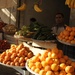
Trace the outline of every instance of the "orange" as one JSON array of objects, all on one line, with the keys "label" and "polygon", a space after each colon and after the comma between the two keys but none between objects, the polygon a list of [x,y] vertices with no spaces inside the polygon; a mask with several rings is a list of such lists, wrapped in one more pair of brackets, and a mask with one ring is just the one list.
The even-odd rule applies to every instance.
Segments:
[{"label": "orange", "polygon": [[39,75],[46,75],[46,72],[44,70],[40,70],[39,73]]},{"label": "orange", "polygon": [[60,40],[64,39],[62,37],[62,36],[59,35],[58,38]]},{"label": "orange", "polygon": [[69,58],[67,55],[64,55],[63,58],[67,61]]},{"label": "orange", "polygon": [[36,68],[36,66],[32,66],[31,69],[33,72]]},{"label": "orange", "polygon": [[51,52],[48,52],[48,57],[51,57]]},{"label": "orange", "polygon": [[15,66],[20,66],[19,62],[15,62]]},{"label": "orange", "polygon": [[28,57],[23,58],[25,59],[26,62],[28,59]]},{"label": "orange", "polygon": [[63,51],[61,50],[60,49],[57,55],[58,58],[62,58],[63,56]]},{"label": "orange", "polygon": [[54,62],[53,63],[59,64],[59,59],[54,59]]},{"label": "orange", "polygon": [[20,57],[19,59],[19,63],[23,63],[25,61],[24,57]]},{"label": "orange", "polygon": [[35,64],[36,68],[37,68],[41,69],[42,67],[42,66],[41,62],[36,62]]},{"label": "orange", "polygon": [[75,44],[75,40],[73,40],[72,39],[71,44]]},{"label": "orange", "polygon": [[59,69],[59,65],[55,63],[54,62],[51,66],[51,70],[56,71],[60,70]]},{"label": "orange", "polygon": [[47,71],[46,74],[47,75],[56,75],[51,71]]},{"label": "orange", "polygon": [[73,75],[73,73],[68,73],[65,75]]},{"label": "orange", "polygon": [[42,61],[41,63],[43,67],[47,66],[48,65],[46,61]]},{"label": "orange", "polygon": [[63,55],[63,51],[61,50],[59,50],[59,52],[62,56]]},{"label": "orange", "polygon": [[10,65],[14,66],[16,64],[14,62],[10,62]]},{"label": "orange", "polygon": [[17,58],[14,58],[14,62],[18,62],[19,61],[19,57],[15,57]]},{"label": "orange", "polygon": [[66,73],[63,69],[62,71],[60,71],[59,75],[66,75]]},{"label": "orange", "polygon": [[44,70],[46,71],[50,71],[51,70],[50,65],[46,65],[48,66],[45,66]]},{"label": "orange", "polygon": [[69,38],[69,36],[66,36],[65,39],[68,40]]},{"label": "orange", "polygon": [[57,54],[56,53],[52,53],[51,56],[51,58],[55,59],[58,58]]},{"label": "orange", "polygon": [[69,36],[69,40],[73,40],[75,38],[73,36]]},{"label": "orange", "polygon": [[25,62],[23,62],[19,64],[21,65],[19,66],[25,66]]},{"label": "orange", "polygon": [[10,57],[9,56],[5,56],[4,60],[5,59],[7,61],[11,60],[10,59]]},{"label": "orange", "polygon": [[[8,65],[11,65],[11,62],[9,61],[5,63]],[[14,65],[13,64],[13,66],[14,66]]]},{"label": "orange", "polygon": [[65,39],[66,36],[64,35],[63,34],[62,39]]},{"label": "orange", "polygon": [[73,31],[71,31],[70,34],[71,36],[75,36],[75,32]]},{"label": "orange", "polygon": [[37,68],[33,71],[39,74],[40,70],[41,69]]},{"label": "orange", "polygon": [[60,63],[60,70],[64,70],[66,68],[66,64],[64,63]]},{"label": "orange", "polygon": [[63,40],[62,38],[62,41],[66,42],[66,41],[65,37]]},{"label": "orange", "polygon": [[64,58],[60,58],[59,61],[61,63],[65,63],[66,62]]},{"label": "orange", "polygon": [[75,62],[71,62],[71,67],[72,65],[75,69]]},{"label": "orange", "polygon": [[65,36],[69,36],[69,31],[65,30],[64,29],[63,33]]},{"label": "orange", "polygon": [[30,59],[34,62],[41,60],[36,56],[34,56]]},{"label": "orange", "polygon": [[28,65],[30,69],[33,65],[34,67],[34,63],[30,62],[29,61]]},{"label": "orange", "polygon": [[66,26],[66,29],[67,31],[71,31],[72,29],[70,26]]},{"label": "orange", "polygon": [[72,43],[71,42],[69,39],[65,41],[68,43]]},{"label": "orange", "polygon": [[67,66],[65,69],[66,74],[67,73],[71,73],[74,72],[74,67],[72,66]]},{"label": "orange", "polygon": [[75,27],[72,27],[72,31],[75,31]]},{"label": "orange", "polygon": [[42,55],[38,58],[42,61],[43,61],[47,58]]},{"label": "orange", "polygon": [[25,46],[21,43],[22,44],[20,44],[16,47],[16,51],[19,52],[21,49],[22,48]]},{"label": "orange", "polygon": [[35,55],[38,57],[42,55],[39,53]]},{"label": "orange", "polygon": [[31,58],[33,55],[32,51],[31,53],[30,51],[27,56],[29,58]]},{"label": "orange", "polygon": [[42,57],[43,56],[46,58],[48,55],[48,51],[44,51],[46,52],[42,53]]},{"label": "orange", "polygon": [[60,34],[58,34],[62,37],[63,36],[63,32],[60,32]]},{"label": "orange", "polygon": [[59,50],[57,49],[59,48],[54,48],[50,51],[53,53],[56,53],[57,54]]},{"label": "orange", "polygon": [[72,62],[69,58],[66,62],[66,65],[71,65]]},{"label": "orange", "polygon": [[51,52],[51,49],[49,48],[45,51]]},{"label": "orange", "polygon": [[53,73],[56,75],[59,75],[59,72],[57,71]]},{"label": "orange", "polygon": [[49,57],[46,58],[46,63],[50,65],[51,64],[53,63],[53,59]]},{"label": "orange", "polygon": [[3,52],[0,56],[0,58],[4,58],[6,56],[6,52]]}]

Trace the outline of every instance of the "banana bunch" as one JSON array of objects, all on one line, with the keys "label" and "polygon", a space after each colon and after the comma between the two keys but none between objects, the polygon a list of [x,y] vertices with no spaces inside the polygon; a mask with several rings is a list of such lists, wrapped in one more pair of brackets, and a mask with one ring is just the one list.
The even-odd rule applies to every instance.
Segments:
[{"label": "banana bunch", "polygon": [[26,8],[26,4],[24,3],[19,7],[18,6],[17,10],[22,11],[24,11]]},{"label": "banana bunch", "polygon": [[37,12],[42,12],[42,10],[43,9],[39,8],[38,4],[34,4],[34,10]]},{"label": "banana bunch", "polygon": [[67,4],[69,8],[75,8],[75,0],[66,0],[65,3],[66,6]]}]

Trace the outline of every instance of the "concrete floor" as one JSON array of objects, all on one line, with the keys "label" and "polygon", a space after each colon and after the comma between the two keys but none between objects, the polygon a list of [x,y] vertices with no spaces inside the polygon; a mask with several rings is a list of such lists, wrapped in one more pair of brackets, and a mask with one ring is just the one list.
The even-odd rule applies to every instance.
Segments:
[{"label": "concrete floor", "polygon": [[21,75],[19,72],[12,68],[1,65],[0,66],[0,75]]}]

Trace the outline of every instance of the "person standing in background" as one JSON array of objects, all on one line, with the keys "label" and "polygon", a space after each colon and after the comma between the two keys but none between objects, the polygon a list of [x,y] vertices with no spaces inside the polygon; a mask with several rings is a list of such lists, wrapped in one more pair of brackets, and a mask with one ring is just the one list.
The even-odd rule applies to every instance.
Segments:
[{"label": "person standing in background", "polygon": [[[60,34],[60,32],[61,32],[65,29],[66,25],[64,22],[64,17],[63,13],[56,13],[55,18],[55,24],[51,29],[53,34],[54,33],[56,36]],[[56,39],[57,48],[61,49],[62,50],[63,50],[63,46],[65,46],[57,40]]]},{"label": "person standing in background", "polygon": [[62,31],[63,31],[66,25],[64,22],[64,17],[63,13],[56,13],[55,18],[55,25],[51,28],[52,32],[53,33],[57,35]]},{"label": "person standing in background", "polygon": [[38,30],[41,26],[41,24],[39,24],[35,18],[30,18],[30,22],[29,29],[31,32],[34,32]]}]

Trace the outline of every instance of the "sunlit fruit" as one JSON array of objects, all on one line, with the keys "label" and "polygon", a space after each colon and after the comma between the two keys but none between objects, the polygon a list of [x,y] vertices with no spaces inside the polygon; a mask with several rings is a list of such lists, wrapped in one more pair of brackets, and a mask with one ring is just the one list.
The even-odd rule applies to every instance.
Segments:
[{"label": "sunlit fruit", "polygon": [[55,63],[51,65],[51,70],[56,71],[60,70],[59,69],[59,65]]},{"label": "sunlit fruit", "polygon": [[46,74],[47,75],[56,75],[51,71],[47,71]]},{"label": "sunlit fruit", "polygon": [[39,74],[40,70],[41,69],[37,68],[34,70],[34,72]]},{"label": "sunlit fruit", "polygon": [[46,72],[44,70],[40,70],[39,75],[46,75]]},{"label": "sunlit fruit", "polygon": [[45,72],[46,71],[50,71],[51,69],[50,65],[48,65],[44,67]]},{"label": "sunlit fruit", "polygon": [[36,61],[35,66],[40,69],[42,68],[42,66],[41,62],[37,62]]},{"label": "sunlit fruit", "polygon": [[66,26],[66,29],[67,31],[71,31],[72,29],[70,26]]},{"label": "sunlit fruit", "polygon": [[70,73],[74,72],[74,67],[72,66],[67,66],[65,69],[66,73]]},{"label": "sunlit fruit", "polygon": [[66,64],[64,63],[62,63],[58,66],[60,66],[60,70],[64,70],[66,68]]},{"label": "sunlit fruit", "polygon": [[62,71],[60,71],[59,75],[66,75],[66,73],[63,69]]}]

